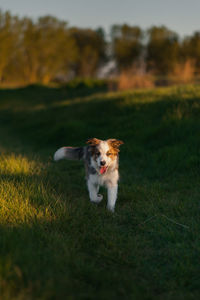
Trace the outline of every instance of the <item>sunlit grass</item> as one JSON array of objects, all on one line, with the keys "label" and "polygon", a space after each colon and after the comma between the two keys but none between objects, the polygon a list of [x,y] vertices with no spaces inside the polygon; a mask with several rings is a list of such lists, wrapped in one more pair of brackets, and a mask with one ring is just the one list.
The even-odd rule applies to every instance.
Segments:
[{"label": "sunlit grass", "polygon": [[0,160],[0,174],[17,175],[17,174],[26,175],[36,174],[40,172],[41,167],[40,163],[32,160],[33,161],[28,160],[25,156],[17,155],[13,154],[7,155],[1,155]]},{"label": "sunlit grass", "polygon": [[42,174],[44,168],[44,164],[40,163],[38,159],[36,161],[28,159],[26,156],[12,154],[10,155],[2,155],[0,159],[0,174],[1,178],[0,193],[0,224],[15,225],[45,220],[45,221],[50,221],[55,219],[54,212],[56,209],[56,202],[59,197],[51,187],[46,183],[45,178]]}]

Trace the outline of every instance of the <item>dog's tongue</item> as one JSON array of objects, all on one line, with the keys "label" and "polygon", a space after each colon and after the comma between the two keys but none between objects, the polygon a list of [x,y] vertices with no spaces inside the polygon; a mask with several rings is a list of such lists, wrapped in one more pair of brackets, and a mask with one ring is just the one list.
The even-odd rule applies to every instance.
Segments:
[{"label": "dog's tongue", "polygon": [[107,168],[104,166],[100,168],[100,173],[103,174],[106,172]]}]

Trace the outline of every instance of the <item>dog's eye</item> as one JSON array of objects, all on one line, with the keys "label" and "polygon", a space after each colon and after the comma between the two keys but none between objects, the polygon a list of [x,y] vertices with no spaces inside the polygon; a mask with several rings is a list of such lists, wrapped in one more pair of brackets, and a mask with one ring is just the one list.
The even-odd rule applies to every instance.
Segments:
[{"label": "dog's eye", "polygon": [[107,155],[108,156],[112,155],[112,153],[108,152]]},{"label": "dog's eye", "polygon": [[96,155],[99,156],[100,154],[100,152],[98,151],[96,151]]}]

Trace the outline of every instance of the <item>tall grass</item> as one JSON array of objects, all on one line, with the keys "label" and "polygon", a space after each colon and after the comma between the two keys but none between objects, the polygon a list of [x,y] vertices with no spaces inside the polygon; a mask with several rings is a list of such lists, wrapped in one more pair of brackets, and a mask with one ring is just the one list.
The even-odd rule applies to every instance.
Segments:
[{"label": "tall grass", "polygon": [[117,90],[128,90],[138,88],[151,88],[157,86],[176,85],[187,84],[191,84],[197,81],[198,79],[194,62],[192,60],[188,60],[184,62],[176,63],[173,69],[169,74],[157,76],[153,74],[153,71],[149,73],[145,71],[145,67],[142,69],[136,66],[134,66],[129,69],[122,71],[117,78]]},{"label": "tall grass", "polygon": [[173,71],[171,75],[173,81],[177,83],[181,83],[185,84],[186,83],[190,83],[194,80],[195,76],[195,72],[196,70],[194,62],[192,60],[188,60],[185,62],[181,63],[177,63],[175,66]]},{"label": "tall grass", "polygon": [[154,87],[154,78],[152,75],[142,71],[136,67],[133,67],[128,70],[122,71],[118,78],[118,89],[121,90],[126,90],[136,88],[150,88]]}]

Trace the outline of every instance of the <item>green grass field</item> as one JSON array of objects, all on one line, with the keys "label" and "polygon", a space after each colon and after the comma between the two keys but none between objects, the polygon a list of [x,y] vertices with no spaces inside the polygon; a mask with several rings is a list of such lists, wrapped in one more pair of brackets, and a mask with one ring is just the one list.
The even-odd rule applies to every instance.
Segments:
[{"label": "green grass field", "polygon": [[[176,87],[120,93],[95,93],[95,89],[84,90],[35,86],[12,90],[0,90],[0,174],[1,178],[0,193],[0,299],[93,299],[198,299],[200,295],[199,275],[200,231],[200,86]],[[84,169],[81,162],[62,161],[54,164],[52,157],[56,149],[62,146],[82,146],[89,137],[96,137],[101,139],[118,138],[124,141],[120,154],[120,170],[121,178],[115,215],[106,211],[106,199],[98,206],[89,202],[84,176]]]}]

